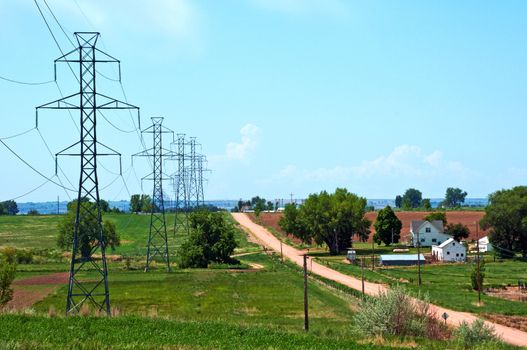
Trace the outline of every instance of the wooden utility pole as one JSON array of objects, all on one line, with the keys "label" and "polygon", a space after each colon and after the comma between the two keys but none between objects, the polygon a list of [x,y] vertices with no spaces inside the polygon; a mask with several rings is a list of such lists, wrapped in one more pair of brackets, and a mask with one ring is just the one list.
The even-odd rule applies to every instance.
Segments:
[{"label": "wooden utility pole", "polygon": [[422,283],[421,276],[421,270],[420,251],[420,242],[419,231],[417,231],[417,243],[418,267],[418,285],[420,288]]},{"label": "wooden utility pole", "polygon": [[280,255],[281,261],[283,264],[283,252],[282,245],[282,241],[280,241]]},{"label": "wooden utility pole", "polygon": [[374,269],[375,261],[375,257],[374,242],[374,241],[372,236],[372,272]]},{"label": "wooden utility pole", "polygon": [[481,305],[481,287],[480,266],[480,257],[479,238],[479,232],[478,227],[480,222],[476,221],[476,230],[477,250],[477,278],[478,298],[478,305]]},{"label": "wooden utility pole", "polygon": [[364,274],[364,258],[362,258],[361,261],[361,276],[362,290],[362,294],[363,300],[365,297],[365,291]]},{"label": "wooden utility pole", "polygon": [[308,305],[308,292],[307,288],[308,288],[307,267],[307,254],[304,254],[303,257],[304,278],[304,331],[308,332],[309,328]]}]

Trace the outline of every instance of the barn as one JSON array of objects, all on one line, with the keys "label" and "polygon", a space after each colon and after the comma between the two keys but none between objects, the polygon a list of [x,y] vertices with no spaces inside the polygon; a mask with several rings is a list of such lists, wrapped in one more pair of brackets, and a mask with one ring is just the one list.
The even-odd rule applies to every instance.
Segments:
[{"label": "barn", "polygon": [[[418,264],[418,254],[391,254],[389,255],[380,255],[380,264],[384,266],[412,266]],[[419,254],[419,259],[422,265],[425,263],[425,258],[423,254]]]},{"label": "barn", "polygon": [[439,245],[432,246],[432,254],[435,259],[439,261],[448,262],[464,262],[466,259],[466,249],[464,245],[457,241],[451,238]]}]

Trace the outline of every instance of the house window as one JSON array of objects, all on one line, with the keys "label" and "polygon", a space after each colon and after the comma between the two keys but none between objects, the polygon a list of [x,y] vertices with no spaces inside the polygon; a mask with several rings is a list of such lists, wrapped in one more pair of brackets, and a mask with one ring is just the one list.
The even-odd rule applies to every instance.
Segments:
[{"label": "house window", "polygon": [[461,257],[465,256],[463,255],[465,254],[461,253]]},{"label": "house window", "polygon": [[447,251],[447,255],[450,255],[450,253],[451,252]]},{"label": "house window", "polygon": [[454,246],[455,246],[455,243],[451,244]]},{"label": "house window", "polygon": [[432,241],[432,242],[436,243],[434,242],[437,242],[437,239],[433,238]]},{"label": "house window", "polygon": [[422,237],[421,242],[423,242],[424,244],[425,241],[424,237],[423,239]]},{"label": "house window", "polygon": [[456,253],[456,257],[459,257],[459,253]]},{"label": "house window", "polygon": [[425,230],[426,233],[430,233],[431,232],[431,228],[429,227],[428,226]]}]

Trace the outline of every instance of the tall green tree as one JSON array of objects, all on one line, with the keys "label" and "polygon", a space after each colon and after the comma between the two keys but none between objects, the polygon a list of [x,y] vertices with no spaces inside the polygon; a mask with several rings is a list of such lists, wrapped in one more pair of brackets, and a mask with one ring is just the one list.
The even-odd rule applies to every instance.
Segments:
[{"label": "tall green tree", "polygon": [[405,191],[405,192],[402,198],[403,208],[405,203],[411,208],[417,208],[421,206],[422,196],[422,192],[414,188],[410,188]]},{"label": "tall green tree", "polygon": [[402,208],[403,200],[402,196],[401,195],[397,195],[395,199],[395,207],[398,208]]},{"label": "tall green tree", "polygon": [[400,238],[400,232],[402,227],[402,223],[395,214],[390,206],[386,206],[385,208],[379,211],[374,227],[376,231],[375,235],[373,237],[374,241],[378,244],[384,243],[387,246],[393,243],[398,243]]},{"label": "tall green tree", "polygon": [[350,247],[352,243],[352,234],[364,241],[369,236],[371,222],[364,217],[367,202],[366,199],[353,194],[342,188],[338,188],[333,194],[323,191],[318,194],[311,194],[299,208],[297,213],[295,206],[288,206],[288,213],[285,215],[281,225],[290,233],[306,242],[314,242],[318,244],[326,244],[330,250],[330,254],[334,255],[345,249]]},{"label": "tall green tree", "polygon": [[[79,253],[84,257],[90,256],[91,249],[99,242],[100,234],[98,229],[97,220],[95,217],[88,215],[83,215],[79,226],[78,239],[79,245],[77,254]],[[73,201],[67,204],[67,212],[58,225],[59,234],[57,244],[62,249],[67,250],[72,249],[77,206],[77,201]],[[115,224],[110,221],[103,221],[103,238],[105,245],[113,250],[120,245],[120,238],[116,230]],[[96,203],[84,201],[83,206],[91,206],[90,213],[95,207]]]},{"label": "tall green tree", "polygon": [[467,195],[467,192],[463,191],[459,188],[454,188],[450,187],[446,189],[445,200],[444,198],[443,205],[446,207],[458,207],[464,202]]},{"label": "tall green tree", "polygon": [[191,232],[187,240],[183,243],[178,251],[178,265],[182,268],[206,268],[210,262],[223,263],[235,263],[239,262],[231,257],[237,245],[234,235],[234,227],[224,217],[222,213],[218,212],[211,212],[205,209],[200,209],[190,214],[189,221],[190,219]]},{"label": "tall green tree", "polygon": [[424,209],[428,211],[429,210],[431,210],[431,202],[429,198],[426,198],[422,200],[421,204]]},{"label": "tall green tree", "polygon": [[453,238],[459,242],[463,239],[465,238],[465,239],[469,237],[469,235],[470,231],[469,231],[468,227],[460,223],[455,223],[457,224],[449,224],[446,226],[445,233],[449,235],[453,236]]},{"label": "tall green tree", "polygon": [[485,215],[480,223],[482,228],[486,229],[490,229],[489,239],[498,254],[504,257],[511,257],[517,252],[521,253],[525,259],[527,256],[527,186],[518,186],[511,189],[506,189],[494,192],[489,197],[489,204],[485,210]]},{"label": "tall green tree", "polygon": [[1,210],[0,208],[1,213],[0,214],[7,215],[16,215],[19,211],[17,205],[17,203],[13,200],[9,200],[1,203]]},{"label": "tall green tree", "polygon": [[130,199],[130,211],[137,214],[137,213],[141,212],[141,204],[142,206],[141,199],[141,195],[137,194],[133,194]]},{"label": "tall green tree", "polygon": [[150,195],[148,195],[142,194],[141,197],[140,202],[141,200],[141,212],[146,213],[150,212],[152,211],[153,203]]},{"label": "tall green tree", "polygon": [[447,220],[446,213],[444,212],[432,212],[425,216],[423,219],[429,221],[429,222],[437,220],[441,220],[443,222],[443,226],[446,226],[447,224]]},{"label": "tall green tree", "polygon": [[6,305],[12,299],[13,295],[13,290],[11,286],[12,283],[15,278],[16,272],[16,263],[10,263],[4,259],[0,261],[0,309]]}]

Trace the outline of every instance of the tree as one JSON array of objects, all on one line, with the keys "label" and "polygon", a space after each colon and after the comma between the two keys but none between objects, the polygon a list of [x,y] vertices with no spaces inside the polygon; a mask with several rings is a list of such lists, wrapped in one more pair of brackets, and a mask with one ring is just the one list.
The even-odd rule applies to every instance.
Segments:
[{"label": "tree", "polygon": [[272,202],[271,201],[267,201],[267,206],[266,210],[271,211],[275,210],[274,209],[274,206]]},{"label": "tree", "polygon": [[102,212],[105,213],[110,212],[110,209],[109,202],[105,200],[101,199],[100,200],[100,207]]},{"label": "tree", "polygon": [[146,195],[142,194],[141,197],[140,201],[141,203],[141,212],[146,213],[150,212],[152,211],[153,203],[150,195]]},{"label": "tree", "polygon": [[[79,225],[78,238],[79,245],[78,249],[83,258],[91,255],[91,250],[99,241],[100,233],[98,229],[97,218],[84,215]],[[76,200],[67,204],[68,211],[58,225],[59,234],[57,243],[60,249],[69,250],[73,247],[73,241],[77,204]],[[120,245],[120,238],[118,234],[114,223],[109,221],[103,221],[103,238],[105,245],[113,250]],[[94,210],[95,203],[84,201],[83,206],[91,206]]]},{"label": "tree", "polygon": [[431,203],[430,199],[426,198],[424,199],[423,199],[421,204],[424,209],[426,210],[430,210],[431,208]]},{"label": "tree", "polygon": [[28,216],[37,216],[41,214],[37,211],[39,210],[34,209],[30,209],[27,213]]},{"label": "tree", "polygon": [[8,200],[1,203],[0,214],[3,215],[16,215],[19,211],[16,202],[12,200]]},{"label": "tree", "polygon": [[403,207],[404,207],[405,200],[408,206],[408,203],[410,208],[417,208],[421,206],[422,197],[422,193],[418,190],[413,188],[408,188],[410,189],[407,189],[402,198],[403,202]]},{"label": "tree", "polygon": [[136,214],[140,212],[141,210],[141,197],[139,194],[135,194],[131,196],[130,203],[130,211],[136,213]]},{"label": "tree", "polygon": [[471,283],[473,290],[479,291],[483,292],[483,286],[485,275],[485,269],[484,260],[481,260],[479,268],[479,282],[478,279],[478,268],[477,263],[474,263],[473,266],[470,277],[471,279]]},{"label": "tree", "polygon": [[390,206],[386,206],[384,209],[380,210],[378,214],[377,219],[374,225],[376,232],[373,238],[376,243],[379,244],[382,242],[387,246],[393,243],[398,243],[400,238],[400,232],[402,227],[402,223],[397,217]]},{"label": "tree", "polygon": [[446,191],[445,198],[443,202],[444,207],[459,207],[465,200],[466,195],[467,197],[467,192],[462,191],[460,188],[455,188],[449,187]]},{"label": "tree", "polygon": [[222,213],[216,212],[211,212],[205,209],[201,209],[191,213],[189,218],[190,222],[191,232],[187,240],[183,243],[178,251],[178,265],[182,268],[206,268],[210,262],[234,264],[239,262],[231,257],[237,245],[234,235],[234,227],[224,217]]},{"label": "tree", "polygon": [[446,212],[432,212],[425,216],[423,219],[424,220],[431,222],[431,221],[440,220],[443,222],[443,226],[446,226],[447,224]]},{"label": "tree", "polygon": [[401,195],[397,195],[395,199],[395,207],[397,208],[401,208],[402,206],[402,202],[403,200]]},{"label": "tree", "polygon": [[445,233],[449,235],[453,236],[453,238],[459,242],[464,238],[468,238],[470,232],[467,226],[464,225],[460,223],[456,223],[458,224],[449,224],[446,226]]},{"label": "tree", "polygon": [[4,307],[13,297],[13,290],[10,286],[15,278],[16,272],[16,264],[4,260],[0,262],[0,308]]},{"label": "tree", "polygon": [[520,252],[524,258],[527,257],[527,186],[518,186],[511,189],[498,191],[489,195],[489,204],[485,210],[485,215],[480,223],[483,229],[490,229],[489,239],[498,254],[503,257],[512,257],[516,252]]},{"label": "tree", "polygon": [[313,241],[318,244],[326,243],[330,250],[330,254],[337,255],[340,251],[350,247],[352,234],[363,240],[367,239],[371,222],[364,218],[366,203],[366,199],[355,195],[342,188],[337,188],[334,194],[330,194],[325,191],[323,191],[318,194],[311,194],[305,201],[303,205],[298,208],[298,212],[295,211],[296,207],[291,205],[287,207],[287,213],[284,215],[283,228],[287,228],[287,232],[292,234],[305,242],[309,242]]}]

